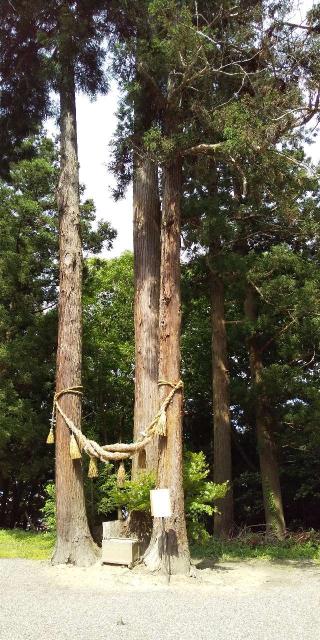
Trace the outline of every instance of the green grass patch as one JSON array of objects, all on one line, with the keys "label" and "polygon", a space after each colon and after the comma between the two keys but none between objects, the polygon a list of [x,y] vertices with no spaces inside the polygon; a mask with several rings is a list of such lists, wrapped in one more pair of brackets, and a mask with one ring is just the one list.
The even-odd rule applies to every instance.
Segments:
[{"label": "green grass patch", "polygon": [[253,537],[248,540],[234,539],[222,541],[212,538],[207,542],[203,544],[196,544],[192,546],[192,556],[196,558],[209,558],[215,561],[221,561],[244,560],[255,559],[280,561],[287,560],[301,561],[302,560],[310,560],[320,562],[320,541],[311,536],[309,539],[300,540],[293,537],[288,537],[282,542],[268,541],[259,536]]},{"label": "green grass patch", "polygon": [[0,558],[16,558],[40,560],[46,560],[50,558],[52,554],[55,541],[55,535],[52,533],[36,532],[25,531],[17,529],[11,530],[2,530],[0,532]]},{"label": "green grass patch", "polygon": [[[293,561],[310,560],[320,562],[320,543],[319,534],[305,534],[298,536],[289,536],[282,542],[268,541],[264,536],[258,535],[247,536],[246,539],[236,538],[225,541],[220,541],[211,537],[205,544],[193,544],[191,548],[192,556],[198,559],[209,559],[217,562],[247,560],[254,559],[280,561],[289,560]],[[17,529],[7,530],[0,529],[0,558],[16,558],[40,560],[50,559],[55,543],[55,534],[51,532],[36,533]]]}]

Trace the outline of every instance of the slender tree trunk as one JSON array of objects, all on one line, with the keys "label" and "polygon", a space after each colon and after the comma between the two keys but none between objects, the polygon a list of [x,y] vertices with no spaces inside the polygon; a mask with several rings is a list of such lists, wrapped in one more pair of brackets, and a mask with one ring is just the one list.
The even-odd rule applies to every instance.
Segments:
[{"label": "slender tree trunk", "polygon": [[18,523],[20,512],[20,504],[22,491],[23,487],[21,482],[13,482],[13,489],[12,493],[11,504],[10,521],[9,526],[11,529],[15,528]]},{"label": "slender tree trunk", "polygon": [[[161,239],[161,269],[159,323],[160,340],[159,361],[159,378],[176,384],[180,378],[181,291],[180,286],[180,246],[181,218],[180,207],[182,180],[182,171],[180,159],[173,161],[164,168],[164,186]],[[166,520],[167,539],[168,543],[167,554],[164,554],[164,540],[160,519],[154,518],[152,538],[144,559],[148,567],[154,570],[159,568],[168,562],[172,573],[188,574],[190,569],[190,560],[186,528],[184,505],[182,458],[183,451],[182,436],[182,392],[177,392],[167,410],[167,436],[160,438],[159,449],[158,488],[170,488],[172,508],[172,517]],[[160,400],[164,399],[170,390],[170,386],[160,386]]]},{"label": "slender tree trunk", "polygon": [[[159,200],[157,166],[147,158],[142,158],[136,154],[135,161],[133,185],[134,235],[134,266],[135,288],[134,314],[135,330],[135,396],[134,419],[134,438],[137,439],[147,426],[157,412],[159,399],[158,388],[159,330],[160,251],[160,204]],[[155,437],[152,442],[133,459],[132,476],[136,477],[140,469],[156,470],[158,461],[158,441]]]},{"label": "slender tree trunk", "polygon": [[[263,366],[262,355],[257,336],[253,335],[249,342],[249,355],[251,375],[252,381],[256,389],[256,427],[258,451],[259,456],[265,515],[267,533],[271,533],[280,539],[284,538],[285,530],[285,524],[279,475],[279,470],[273,431],[273,421],[269,406],[270,401],[265,392],[263,382]],[[255,293],[250,285],[247,290],[247,294],[245,302],[245,312],[248,319],[254,324],[257,319],[257,313]]]},{"label": "slender tree trunk", "polygon": [[8,502],[10,483],[9,478],[7,478],[2,481],[1,486],[2,498],[1,496],[0,518],[0,526],[5,528],[6,524],[7,514],[7,500]]},{"label": "slender tree trunk", "polygon": [[[60,267],[58,345],[57,356],[56,391],[81,384],[82,362],[82,251],[80,233],[79,187],[77,148],[75,90],[73,69],[71,63],[64,65],[64,78],[61,83],[60,94],[61,170],[57,196],[60,217],[59,236]],[[97,549],[90,534],[87,519],[83,486],[81,461],[70,459],[69,448],[70,434],[62,418],[58,412],[56,426],[56,491],[57,541],[52,560],[53,564],[70,563],[86,566],[95,562],[97,558]],[[81,397],[65,393],[60,399],[61,408],[78,427],[81,423]]]},{"label": "slender tree trunk", "polygon": [[210,271],[211,297],[212,329],[213,407],[214,437],[214,483],[220,483],[229,482],[230,488],[225,497],[216,502],[219,512],[214,514],[214,533],[220,537],[227,537],[233,525],[233,502],[232,479],[231,436],[230,407],[230,385],[227,352],[227,337],[225,321],[224,294],[224,284],[219,274]]}]

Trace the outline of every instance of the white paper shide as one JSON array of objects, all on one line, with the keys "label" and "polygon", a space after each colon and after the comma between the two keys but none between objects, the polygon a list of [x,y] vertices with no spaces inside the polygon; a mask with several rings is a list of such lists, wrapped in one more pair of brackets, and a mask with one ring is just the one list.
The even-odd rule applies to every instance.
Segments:
[{"label": "white paper shide", "polygon": [[169,489],[155,489],[150,491],[151,509],[151,513],[153,517],[160,518],[166,518],[171,516],[172,514],[170,491]]}]

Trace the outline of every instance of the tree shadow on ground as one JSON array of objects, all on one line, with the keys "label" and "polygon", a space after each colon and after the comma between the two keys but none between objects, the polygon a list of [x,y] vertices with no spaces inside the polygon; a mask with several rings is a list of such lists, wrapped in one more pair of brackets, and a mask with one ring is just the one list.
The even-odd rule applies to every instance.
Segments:
[{"label": "tree shadow on ground", "polygon": [[204,559],[194,561],[192,564],[194,565],[197,570],[213,569],[219,572],[228,572],[233,570],[232,567],[228,566],[223,566],[220,564],[218,564],[222,561],[218,559],[220,558],[202,558]]}]

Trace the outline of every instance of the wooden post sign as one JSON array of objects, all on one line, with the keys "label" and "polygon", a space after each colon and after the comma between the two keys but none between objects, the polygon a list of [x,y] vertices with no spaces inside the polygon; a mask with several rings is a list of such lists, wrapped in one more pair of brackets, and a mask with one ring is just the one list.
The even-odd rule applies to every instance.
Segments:
[{"label": "wooden post sign", "polygon": [[155,489],[150,491],[151,511],[152,516],[158,518],[164,518],[171,517],[172,513],[170,493],[170,489]]},{"label": "wooden post sign", "polygon": [[172,510],[170,493],[170,489],[156,489],[150,491],[151,513],[154,518],[160,518],[162,522],[162,540],[164,557],[166,560],[165,565],[167,576],[168,584],[170,581],[170,558],[168,552],[168,533],[165,527],[165,518],[169,518],[172,514]]}]

